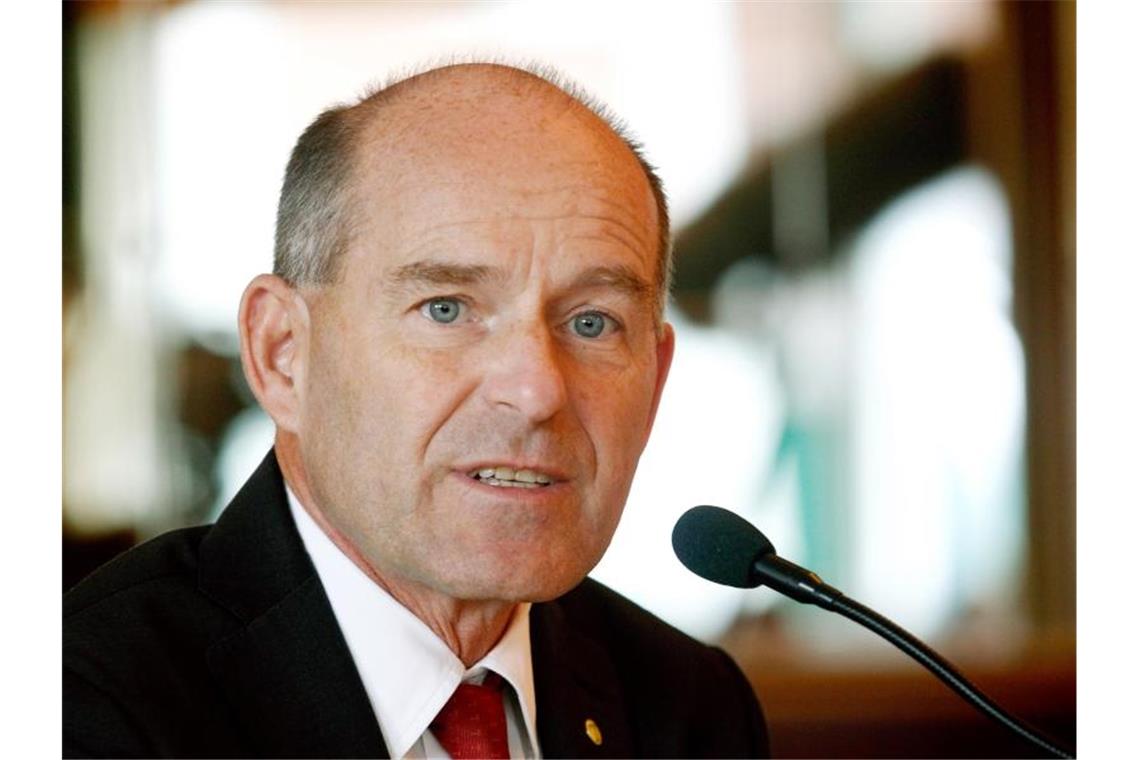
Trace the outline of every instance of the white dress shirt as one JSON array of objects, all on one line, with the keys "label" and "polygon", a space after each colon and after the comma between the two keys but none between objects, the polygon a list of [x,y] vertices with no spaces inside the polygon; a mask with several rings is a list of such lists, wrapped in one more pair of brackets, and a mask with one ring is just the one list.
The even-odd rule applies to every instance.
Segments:
[{"label": "white dress shirt", "polygon": [[530,603],[518,605],[502,638],[484,658],[468,669],[429,627],[376,584],[335,546],[286,487],[290,508],[302,540],[323,585],[364,686],[392,758],[445,758],[449,757],[428,727],[462,681],[480,683],[488,669],[498,673],[512,688],[503,690],[511,758],[540,758],[536,727],[536,714],[529,625]]}]

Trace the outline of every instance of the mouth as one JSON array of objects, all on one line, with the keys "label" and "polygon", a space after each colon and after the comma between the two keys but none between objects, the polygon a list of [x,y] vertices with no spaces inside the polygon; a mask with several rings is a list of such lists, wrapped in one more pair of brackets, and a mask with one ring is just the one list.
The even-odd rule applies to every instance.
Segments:
[{"label": "mouth", "polygon": [[516,469],[505,466],[488,466],[475,469],[467,473],[469,477],[483,484],[495,487],[506,488],[537,489],[547,488],[555,482],[556,478],[550,474],[532,469]]}]

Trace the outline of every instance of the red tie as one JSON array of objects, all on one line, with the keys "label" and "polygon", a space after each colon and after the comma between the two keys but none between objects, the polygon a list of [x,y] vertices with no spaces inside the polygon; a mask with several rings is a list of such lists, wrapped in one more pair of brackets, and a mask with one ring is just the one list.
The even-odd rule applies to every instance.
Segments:
[{"label": "red tie", "polygon": [[509,758],[506,724],[502,692],[502,678],[496,674],[488,671],[482,685],[461,683],[429,727],[437,740],[454,760],[470,760],[488,758]]}]

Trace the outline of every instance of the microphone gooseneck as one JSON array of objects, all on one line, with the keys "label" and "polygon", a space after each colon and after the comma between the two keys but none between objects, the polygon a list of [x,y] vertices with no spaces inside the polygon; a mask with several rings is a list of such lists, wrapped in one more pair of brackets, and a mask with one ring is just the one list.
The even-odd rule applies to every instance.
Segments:
[{"label": "microphone gooseneck", "polygon": [[689,570],[706,579],[720,584],[748,588],[765,585],[802,603],[808,603],[839,613],[885,638],[921,664],[977,709],[1034,745],[1056,757],[1071,758],[1072,754],[996,704],[937,653],[903,628],[823,582],[816,574],[776,555],[773,545],[757,528],[743,518],[725,509],[707,505],[694,507],[683,514],[674,527],[672,541],[675,554]]}]

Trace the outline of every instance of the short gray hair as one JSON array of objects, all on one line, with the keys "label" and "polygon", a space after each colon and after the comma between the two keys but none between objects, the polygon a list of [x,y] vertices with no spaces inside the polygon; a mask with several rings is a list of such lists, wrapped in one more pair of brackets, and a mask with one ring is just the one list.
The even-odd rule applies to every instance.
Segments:
[{"label": "short gray hair", "polygon": [[[273,272],[294,286],[334,284],[340,277],[341,262],[353,239],[354,225],[352,188],[355,166],[355,150],[360,133],[368,125],[375,110],[405,85],[450,68],[453,64],[402,76],[368,92],[353,103],[334,106],[321,113],[302,133],[293,150],[286,171],[278,205]],[[630,136],[624,124],[604,105],[550,67],[534,66],[522,68],[494,64],[524,77],[547,83],[600,118],[636,157],[645,174],[655,199],[658,219],[658,263],[656,277],[659,316],[672,283],[672,246],[667,200],[659,175],[644,157],[642,146]]]}]

